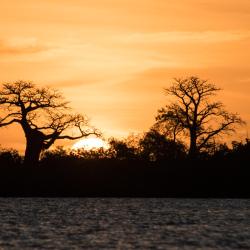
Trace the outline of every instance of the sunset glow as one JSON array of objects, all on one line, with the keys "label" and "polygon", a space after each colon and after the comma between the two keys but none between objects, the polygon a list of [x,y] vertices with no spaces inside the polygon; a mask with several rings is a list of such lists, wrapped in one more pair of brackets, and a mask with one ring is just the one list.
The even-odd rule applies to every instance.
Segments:
[{"label": "sunset glow", "polygon": [[[166,104],[167,100],[162,89],[170,86],[173,78],[194,75],[210,80],[223,89],[220,98],[230,111],[239,113],[245,121],[250,122],[250,63],[250,2],[246,0],[203,0],[185,0],[181,1],[169,0],[94,0],[90,1],[68,0],[54,1],[10,0],[1,2],[0,64],[1,83],[22,80],[32,81],[39,86],[49,86],[59,89],[71,103],[74,111],[90,116],[92,124],[101,130],[107,137],[111,136],[122,138],[133,132],[138,133],[146,130],[153,124],[157,109]],[[19,126],[12,126],[0,130],[1,143],[2,147],[12,147],[24,152],[25,138]],[[248,126],[237,132],[242,140],[247,134]]]},{"label": "sunset glow", "polygon": [[83,149],[88,150],[90,150],[102,148],[107,149],[109,146],[105,141],[99,138],[85,138],[87,139],[83,139],[75,143],[72,147],[73,150]]}]

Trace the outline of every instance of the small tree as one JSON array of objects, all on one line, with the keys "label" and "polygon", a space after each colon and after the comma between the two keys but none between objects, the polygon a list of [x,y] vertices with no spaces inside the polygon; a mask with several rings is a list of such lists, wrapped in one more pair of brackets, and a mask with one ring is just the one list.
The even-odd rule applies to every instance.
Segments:
[{"label": "small tree", "polygon": [[[16,82],[3,84],[2,88],[0,91],[0,107],[2,110],[3,117],[0,117],[0,127],[7,126],[16,123],[20,125],[24,132],[26,140],[26,148],[25,152],[24,163],[30,165],[38,162],[41,152],[47,149],[57,140],[64,139],[75,140],[93,134],[99,134],[96,130],[88,125],[88,120],[84,116],[77,114],[71,114],[68,104],[60,93],[56,90],[48,88],[39,88],[30,82],[18,81]],[[71,136],[69,133],[71,130]]]},{"label": "small tree", "polygon": [[165,90],[168,96],[173,96],[176,100],[158,111],[158,115],[156,118],[157,122],[165,124],[167,130],[172,131],[174,140],[182,131],[182,135],[189,136],[189,156],[194,157],[212,141],[216,136],[227,133],[227,134],[235,131],[235,125],[243,124],[244,123],[240,117],[236,114],[230,113],[225,110],[223,104],[220,102],[215,102],[211,100],[211,97],[215,96],[220,89],[213,84],[209,83],[205,80],[200,79],[197,77],[191,77],[184,79],[175,79],[173,85]]},{"label": "small tree", "polygon": [[136,159],[137,157],[137,152],[136,148],[132,145],[128,145],[130,144],[125,140],[120,140],[118,139],[112,138],[109,140],[110,148],[109,150],[113,158],[120,160],[127,160]]},{"label": "small tree", "polygon": [[152,129],[145,133],[143,138],[140,141],[141,154],[144,159],[152,161],[171,160],[181,159],[185,157],[185,149],[184,145],[179,142],[169,139],[158,131],[153,129]]},{"label": "small tree", "polygon": [[2,149],[0,146],[0,165],[2,166],[17,165],[21,164],[22,160],[22,158],[19,154],[17,150],[11,149]]}]

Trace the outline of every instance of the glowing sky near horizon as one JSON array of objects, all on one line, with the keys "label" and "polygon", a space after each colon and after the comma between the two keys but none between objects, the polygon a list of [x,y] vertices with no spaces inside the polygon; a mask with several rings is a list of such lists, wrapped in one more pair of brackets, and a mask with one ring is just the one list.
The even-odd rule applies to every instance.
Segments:
[{"label": "glowing sky near horizon", "polygon": [[[153,124],[157,109],[166,104],[166,98],[163,93],[163,88],[169,86],[173,77],[183,77],[196,74],[202,78],[209,79],[225,90],[218,95],[230,111],[240,113],[243,119],[250,122],[250,20],[250,0],[184,0],[180,1],[172,0],[59,0],[12,0],[6,1],[0,0],[0,82],[9,82],[21,79],[30,80],[40,86],[48,85],[60,89],[71,103],[74,109],[89,116],[93,125],[101,129],[106,136],[125,137],[128,133],[145,131]],[[24,137],[22,131],[15,126],[0,129],[0,142],[2,146],[24,149]],[[242,138],[247,135],[247,127],[240,131]]]}]

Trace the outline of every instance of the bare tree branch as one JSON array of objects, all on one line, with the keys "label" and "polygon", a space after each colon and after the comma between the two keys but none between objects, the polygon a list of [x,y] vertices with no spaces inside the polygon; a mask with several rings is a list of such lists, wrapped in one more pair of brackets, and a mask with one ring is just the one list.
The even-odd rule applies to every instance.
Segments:
[{"label": "bare tree branch", "polygon": [[175,97],[177,101],[168,105],[164,108],[159,110],[156,119],[157,123],[164,123],[169,130],[175,133],[176,129],[184,131],[177,135],[186,134],[185,131],[187,131],[190,139],[190,154],[195,154],[195,152],[199,151],[217,136],[223,133],[229,133],[234,132],[235,126],[240,125],[244,123],[238,115],[227,112],[224,108],[222,102],[212,102],[210,99],[221,89],[205,80],[203,80],[193,76],[185,79],[175,78],[173,85],[165,90],[166,94]]},{"label": "bare tree branch", "polygon": [[[94,134],[98,136],[100,133],[95,129],[89,126],[88,119],[84,116],[76,114],[76,115],[69,113],[70,109],[69,105],[60,92],[49,88],[39,88],[30,82],[18,81],[13,83],[4,83],[0,92],[0,106],[6,114],[3,118],[0,118],[0,127],[6,126],[16,122],[20,124],[24,132],[27,142],[25,155],[25,159],[31,161],[35,159],[37,160],[42,150],[47,149],[57,140],[67,139],[74,140]],[[70,135],[73,131],[77,131],[77,134]]]}]

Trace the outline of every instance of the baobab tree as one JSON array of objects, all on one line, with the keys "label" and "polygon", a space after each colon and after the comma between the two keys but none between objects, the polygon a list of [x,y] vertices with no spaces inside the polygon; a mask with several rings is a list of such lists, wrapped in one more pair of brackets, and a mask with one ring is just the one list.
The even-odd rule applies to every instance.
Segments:
[{"label": "baobab tree", "polygon": [[57,140],[68,139],[73,140],[88,136],[92,134],[99,135],[98,131],[89,125],[88,120],[85,116],[78,114],[72,114],[70,111],[70,107],[59,92],[50,88],[42,88],[36,87],[32,82],[18,81],[16,82],[3,84],[0,93],[0,106],[1,110],[0,123],[0,127],[8,126],[15,123],[20,125],[24,132],[26,140],[26,148],[25,152],[24,163],[29,165],[36,164],[39,160],[41,152],[49,148]]},{"label": "baobab tree", "polygon": [[213,101],[212,99],[220,89],[206,80],[203,80],[193,76],[183,79],[174,79],[174,82],[171,87],[165,89],[167,95],[175,98],[175,101],[172,102],[159,110],[156,119],[157,123],[165,124],[167,130],[173,133],[172,137],[176,140],[176,136],[188,136],[189,140],[189,155],[192,159],[203,149],[218,136],[224,134],[229,134],[235,131],[235,126],[245,124],[237,114],[231,113],[225,110],[224,106],[221,102]]}]

